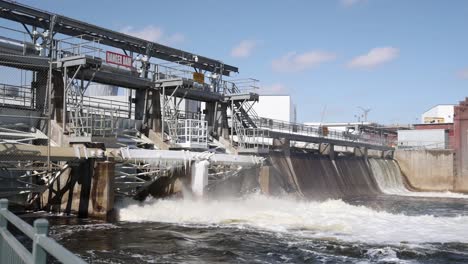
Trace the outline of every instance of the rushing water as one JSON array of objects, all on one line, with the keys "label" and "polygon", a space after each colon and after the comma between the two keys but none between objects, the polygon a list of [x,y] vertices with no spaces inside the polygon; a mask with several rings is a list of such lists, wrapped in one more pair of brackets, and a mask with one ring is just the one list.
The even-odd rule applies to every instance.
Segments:
[{"label": "rushing water", "polygon": [[132,203],[123,205],[119,212],[120,220],[112,223],[79,220],[60,217],[50,219],[53,224],[52,235],[67,247],[93,263],[218,263],[222,262],[241,263],[468,263],[468,202],[464,199],[405,197],[391,196],[359,197],[347,200],[329,200],[322,202],[303,201],[292,198],[276,198],[253,194],[240,199],[200,201],[184,200],[151,200],[140,204]]},{"label": "rushing water", "polygon": [[390,160],[343,158],[332,161],[323,158],[304,155],[290,158],[278,157],[272,158],[274,170],[270,187],[283,195],[269,196],[253,193],[236,198],[227,198],[226,189],[257,189],[250,180],[239,178],[238,182],[228,182],[221,187],[217,199],[210,195],[203,200],[183,199],[149,199],[144,202],[123,200],[118,203],[118,219],[109,223],[63,217],[51,217],[52,235],[68,248],[91,263],[333,263],[468,263],[468,196],[460,194],[425,192],[417,193],[407,190],[397,164]]}]

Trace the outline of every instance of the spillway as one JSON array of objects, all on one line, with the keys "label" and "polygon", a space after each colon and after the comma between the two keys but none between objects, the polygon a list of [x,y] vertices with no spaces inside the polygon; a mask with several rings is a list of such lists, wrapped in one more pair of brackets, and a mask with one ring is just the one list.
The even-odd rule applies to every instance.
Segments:
[{"label": "spillway", "polygon": [[381,193],[379,188],[368,165],[364,159],[353,157],[339,157],[335,160],[331,160],[327,157],[319,155],[301,154],[295,154],[290,156],[278,155],[271,156],[274,177],[282,179],[290,189],[294,189],[299,194],[307,198],[314,199],[340,198],[349,196],[374,195]]},{"label": "spillway", "polygon": [[455,198],[460,198],[467,199],[468,195],[459,193],[447,192],[425,192],[413,191],[411,187],[406,181],[404,176],[402,174],[400,168],[398,164],[395,160],[389,159],[385,159],[372,158],[368,159],[370,171],[371,171],[381,191],[385,194],[404,196],[425,197]]},{"label": "spillway", "polygon": [[[447,192],[420,192],[411,187],[402,173],[397,162],[392,159],[372,158],[364,159],[359,157],[345,156],[336,157],[333,161],[328,156],[299,153],[284,155],[280,153],[273,153],[268,157],[267,164],[271,167],[268,186],[269,194],[274,196],[293,195],[311,200],[339,199],[351,197],[389,195],[424,197],[459,198],[468,198],[466,194]],[[253,176],[255,172],[249,171],[239,176],[218,184],[209,191],[210,199],[224,197],[233,197],[252,192],[261,188],[258,179]]]}]

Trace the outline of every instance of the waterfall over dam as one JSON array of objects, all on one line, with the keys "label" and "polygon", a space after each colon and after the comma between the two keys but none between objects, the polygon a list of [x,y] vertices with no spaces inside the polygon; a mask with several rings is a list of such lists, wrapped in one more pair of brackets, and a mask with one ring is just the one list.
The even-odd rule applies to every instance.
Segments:
[{"label": "waterfall over dam", "polygon": [[296,190],[297,193],[307,198],[317,199],[340,198],[348,196],[369,195],[381,193],[378,186],[367,163],[364,159],[355,157],[338,157],[334,160],[330,160],[327,156],[304,154],[291,154],[291,156],[277,155],[270,156],[273,169],[273,173],[272,177],[281,178],[288,188]]},{"label": "waterfall over dam", "polygon": [[[361,157],[347,156],[337,157],[333,160],[326,156],[301,153],[294,153],[287,155],[280,153],[273,153],[268,158],[267,162],[271,169],[267,187],[269,195],[294,194],[304,198],[314,200],[337,199],[360,196],[391,195],[435,197],[468,198],[468,195],[448,192],[417,192],[402,174],[398,163],[392,159],[370,157],[366,159]],[[228,189],[231,194],[238,192],[243,193],[249,189],[260,188],[257,181],[252,180],[251,171],[246,174],[223,184],[222,191],[214,191],[218,194],[226,194]]]}]

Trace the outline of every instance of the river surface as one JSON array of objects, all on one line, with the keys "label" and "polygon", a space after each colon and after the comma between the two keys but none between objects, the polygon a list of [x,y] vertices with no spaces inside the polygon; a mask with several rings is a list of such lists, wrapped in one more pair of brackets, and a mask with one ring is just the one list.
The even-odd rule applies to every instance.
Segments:
[{"label": "river surface", "polygon": [[468,263],[468,199],[458,198],[434,198],[391,196],[358,197],[342,200],[328,200],[320,202],[306,201],[288,197],[276,198],[252,194],[238,199],[201,201],[169,199],[165,200],[150,200],[140,203],[126,201],[119,204],[119,220],[112,222],[101,222],[62,216],[48,216],[52,226],[50,234],[66,247],[90,263]]}]

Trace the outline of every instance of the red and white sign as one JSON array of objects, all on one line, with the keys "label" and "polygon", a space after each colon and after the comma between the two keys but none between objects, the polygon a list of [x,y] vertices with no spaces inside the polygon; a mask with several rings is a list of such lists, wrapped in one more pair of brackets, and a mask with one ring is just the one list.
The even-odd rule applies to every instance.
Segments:
[{"label": "red and white sign", "polygon": [[128,56],[121,54],[108,51],[106,51],[106,62],[109,63],[118,65],[126,67],[132,67],[132,58],[129,56]]}]

